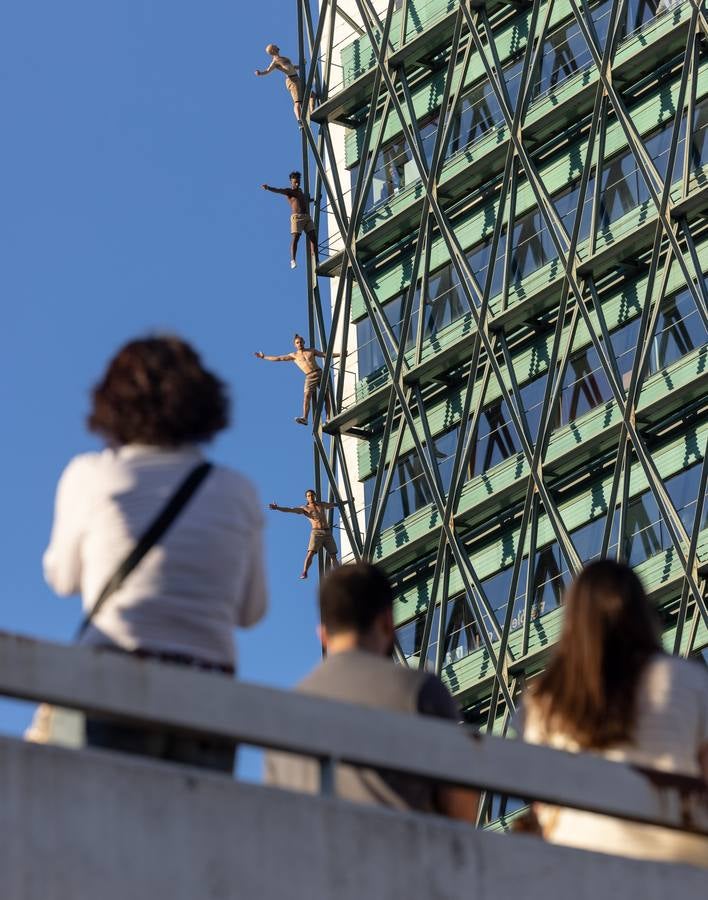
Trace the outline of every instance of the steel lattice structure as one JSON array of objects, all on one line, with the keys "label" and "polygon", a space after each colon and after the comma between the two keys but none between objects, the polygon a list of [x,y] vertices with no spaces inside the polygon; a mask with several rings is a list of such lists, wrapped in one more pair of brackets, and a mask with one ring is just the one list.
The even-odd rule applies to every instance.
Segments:
[{"label": "steel lattice structure", "polygon": [[[375,4],[368,0],[299,0],[297,6],[304,105],[314,91],[320,104],[301,132],[305,186],[315,199],[316,226],[329,232],[329,255],[307,273],[310,339],[327,352],[324,368],[336,415],[323,425],[323,395],[318,398],[313,431],[316,488],[326,486],[339,508],[342,543],[351,557],[378,559],[397,582],[398,657],[410,665],[432,665],[459,695],[471,718],[503,733],[523,679],[540,668],[561,609],[544,609],[545,599],[590,556],[612,554],[636,564],[663,613],[667,648],[687,656],[705,648],[708,622],[704,568],[708,562],[705,365],[707,351],[708,159],[702,139],[708,119],[708,21],[701,0],[670,5],[640,0],[505,2],[498,0],[413,0]],[[395,491],[418,493],[389,528],[385,513]],[[359,334],[373,337],[365,352],[380,363],[374,377],[367,374]],[[616,347],[621,329],[632,338],[624,356]],[[445,278],[452,287],[441,302],[434,293]],[[446,457],[440,447],[442,433],[454,447]],[[325,283],[332,288],[329,304],[320,295]],[[336,372],[335,352],[349,355]],[[460,150],[462,124],[471,138]]]}]

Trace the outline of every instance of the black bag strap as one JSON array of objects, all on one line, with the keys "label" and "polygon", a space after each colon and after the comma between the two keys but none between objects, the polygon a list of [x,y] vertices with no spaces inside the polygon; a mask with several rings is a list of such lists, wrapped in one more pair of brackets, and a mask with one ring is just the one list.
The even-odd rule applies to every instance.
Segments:
[{"label": "black bag strap", "polygon": [[109,597],[120,587],[127,576],[139,563],[146,554],[165,534],[213,467],[210,462],[202,462],[191,470],[147,529],[142,535],[133,549],[121,563],[105,584],[92,609],[84,618],[77,631],[76,641],[82,636],[90,623]]}]

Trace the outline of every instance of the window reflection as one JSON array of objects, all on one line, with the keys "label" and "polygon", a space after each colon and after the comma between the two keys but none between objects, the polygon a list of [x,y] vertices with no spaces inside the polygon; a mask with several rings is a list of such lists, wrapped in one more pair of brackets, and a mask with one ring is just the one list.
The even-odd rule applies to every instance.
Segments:
[{"label": "window reflection", "polygon": [[381,153],[381,166],[377,167],[372,184],[372,205],[389,198],[406,183],[406,168],[411,161],[411,156],[405,139],[399,139],[383,149]]},{"label": "window reflection", "polygon": [[659,513],[659,509],[653,494],[649,492],[632,500],[627,507],[624,543],[624,556],[629,565],[636,566],[658,553],[664,548],[666,537],[663,533],[665,527]]},{"label": "window reflection", "polygon": [[691,154],[691,159],[694,168],[699,168],[707,162],[708,156],[706,142],[708,135],[708,100],[704,100],[697,104],[694,116],[692,133]]},{"label": "window reflection", "polygon": [[[652,344],[648,374],[658,371],[708,342],[708,334],[688,289],[665,299],[659,314],[656,334]],[[567,366],[557,404],[552,412],[549,427],[553,430],[577,419],[587,412],[612,399],[612,391],[594,346],[589,346],[572,355]],[[522,449],[506,403],[501,398],[482,408],[465,475],[465,480],[487,471]],[[383,519],[384,529],[432,502],[414,451],[399,461]],[[611,342],[625,389],[628,385],[637,342],[639,316],[612,332]],[[545,373],[522,387],[520,393],[532,441],[537,438],[543,400],[548,377]],[[435,438],[435,455],[444,492],[448,490],[459,434],[459,425]],[[373,476],[365,482],[368,508],[374,483]]]},{"label": "window reflection", "polygon": [[[395,469],[381,522],[382,531],[403,520],[418,510],[433,503],[434,499],[427,482],[421,462],[416,450],[412,450],[399,458],[395,465]],[[458,439],[458,427],[435,438],[434,444],[434,455],[443,491],[448,492]],[[370,515],[375,478],[372,476],[364,482],[367,521]]]},{"label": "window reflection", "polygon": [[561,408],[560,423],[564,424],[574,420],[589,410],[594,408],[612,396],[610,386],[595,349],[589,348],[572,357],[567,368],[563,388],[561,392]]},{"label": "window reflection", "polygon": [[[663,11],[662,6],[662,0],[627,0],[625,20],[622,36],[630,34],[637,30],[643,25],[653,19],[657,13]],[[666,0],[663,0],[663,6],[666,6]]]},{"label": "window reflection", "polygon": [[[632,499],[627,510],[623,549],[626,559],[630,565],[635,566],[672,546],[670,533],[664,522],[653,492],[649,491]],[[700,482],[701,463],[695,463],[688,468],[665,479],[664,485],[689,536],[692,531]],[[699,528],[704,530],[708,525],[708,511],[704,502],[703,512]],[[696,447],[696,456],[700,453]]]},{"label": "window reflection", "polygon": [[[578,24],[574,20],[550,34],[545,43],[539,62],[537,78],[532,89],[532,98],[535,98],[569,78],[593,60]],[[603,46],[606,38],[612,4],[612,0],[605,0],[593,7],[591,12],[600,46]]]},{"label": "window reflection", "polygon": [[534,210],[522,216],[516,221],[513,234],[513,241],[514,249],[511,260],[511,280],[518,282],[532,272],[546,264],[550,259],[555,257],[555,250],[543,216],[539,210]]},{"label": "window reflection", "polygon": [[426,298],[424,327],[426,337],[435,337],[439,331],[462,316],[467,309],[456,272],[451,265],[447,265],[430,277],[428,284],[428,294]]},{"label": "window reflection", "polygon": [[559,546],[555,541],[554,543],[536,552],[531,612],[531,619],[533,620],[561,604],[562,596],[565,586],[564,576],[568,572],[562,568],[562,560]]},{"label": "window reflection", "polygon": [[[404,455],[396,462],[390,488],[381,522],[382,530],[404,519],[422,507],[431,503],[433,498],[423,472],[422,466],[416,453],[409,453]],[[372,477],[365,482],[365,499],[368,514],[370,515],[375,479]]]},{"label": "window reflection", "polygon": [[599,225],[601,229],[607,227],[626,213],[639,204],[640,183],[640,175],[636,168],[636,163],[631,151],[611,159],[603,168],[602,177],[602,190],[599,211]]},{"label": "window reflection", "polygon": [[470,476],[486,471],[498,463],[515,453],[520,449],[517,442],[515,430],[510,422],[510,415],[505,401],[499,400],[484,409],[479,418],[478,428],[472,443],[472,450],[469,468]]},{"label": "window reflection", "polygon": [[[651,374],[672,364],[708,341],[708,334],[687,288],[665,299],[659,314],[656,335],[653,341],[647,374]],[[567,424],[614,397],[595,347],[590,346],[572,355],[565,373],[558,404],[551,414],[551,430]],[[611,333],[610,340],[624,388],[628,387],[637,344],[640,320],[638,316]],[[520,393],[532,437],[537,434],[547,378],[545,374],[522,386]]]},{"label": "window reflection", "polygon": [[[662,520],[652,492],[631,499],[627,512],[623,548],[627,561],[634,567],[671,546],[670,535]],[[569,581],[569,572],[556,541],[535,551],[529,620],[533,622],[562,605],[564,591]],[[508,602],[514,602],[509,629],[512,633],[524,626],[528,557],[522,561],[516,588],[512,599],[512,566],[496,572],[481,583],[484,593],[494,612],[498,628],[504,623]],[[451,599],[448,606],[448,621],[445,629],[443,665],[451,665],[483,646],[478,626],[463,594]],[[665,486],[686,528],[692,529],[700,478],[701,462],[665,479]],[[570,534],[581,561],[587,562],[599,556],[607,515],[601,516],[573,530]],[[407,658],[416,660],[420,656],[425,620],[423,615],[397,629],[397,635],[402,651]],[[439,605],[434,612],[425,667],[433,669],[436,655],[440,610]],[[609,555],[614,555],[617,547],[617,516],[613,522],[614,528],[610,538]],[[708,527],[708,504],[704,504],[701,529]],[[490,639],[495,640],[494,632],[485,614],[484,621]]]},{"label": "window reflection", "polygon": [[[467,258],[470,268],[482,290],[484,289],[488,276],[492,242],[490,238],[467,254]],[[498,295],[502,290],[504,266],[504,260],[506,249],[506,229],[501,233],[497,248],[497,253],[489,293],[490,298]]]},{"label": "window reflection", "polygon": [[655,337],[652,346],[650,371],[654,372],[670,365],[677,360],[708,341],[708,334],[687,288],[675,296],[667,299],[663,305],[660,313]]},{"label": "window reflection", "polygon": [[[591,63],[592,58],[579,26],[572,21],[548,34],[539,58],[538,70],[531,92],[532,100],[557,86]],[[468,147],[504,121],[494,90],[488,80],[474,86],[461,100],[452,123],[444,158],[449,158]],[[402,136],[397,136],[382,147],[376,160],[373,182],[364,204],[364,213],[394,196],[396,192],[418,180],[419,175],[406,142]],[[628,0],[622,32],[625,37],[652,20],[655,15],[674,5],[671,0]],[[430,166],[439,123],[439,110],[419,121],[418,127],[426,159]],[[592,6],[591,13],[600,47],[605,44],[613,0],[604,0]],[[507,63],[502,69],[512,108],[517,105],[523,61],[521,57]],[[694,163],[703,158],[702,134],[701,145],[693,150]],[[360,164],[352,168],[352,189],[360,173]]]},{"label": "window reflection", "polygon": [[[420,658],[423,640],[426,615],[424,614],[414,620],[396,629],[396,633],[400,648],[409,663],[415,663]],[[430,670],[434,669],[436,653],[440,614],[440,606],[437,604],[434,611],[430,631],[427,650],[425,668]]]},{"label": "window reflection", "polygon": [[[602,515],[590,522],[570,532],[570,536],[579,558],[583,563],[587,563],[596,558],[600,555],[606,522],[606,515]],[[616,542],[616,521],[610,539],[609,546]]]},{"label": "window reflection", "polygon": [[[691,535],[693,528],[700,482],[701,464],[698,463],[666,480],[665,485],[672,502],[677,511],[687,533]],[[708,504],[704,502],[699,529],[703,531],[708,525]]]},{"label": "window reflection", "polygon": [[[358,373],[360,378],[364,378],[380,371],[385,365],[384,356],[371,321],[368,317],[357,323],[357,349]],[[407,294],[402,292],[383,307],[386,319],[397,342],[400,341],[402,325],[403,305]],[[414,294],[410,326],[406,336],[405,349],[406,353],[415,346],[419,308],[419,290]],[[389,351],[394,358],[393,345],[387,341]]]},{"label": "window reflection", "polygon": [[472,143],[497,124],[502,121],[501,111],[495,94],[488,81],[475,88],[461,100],[459,110],[452,123],[446,158],[452,156]]},{"label": "window reflection", "polygon": [[448,608],[448,620],[445,638],[445,653],[443,664],[448,665],[463,658],[481,645],[480,634],[466,598],[462,596],[453,601]]}]

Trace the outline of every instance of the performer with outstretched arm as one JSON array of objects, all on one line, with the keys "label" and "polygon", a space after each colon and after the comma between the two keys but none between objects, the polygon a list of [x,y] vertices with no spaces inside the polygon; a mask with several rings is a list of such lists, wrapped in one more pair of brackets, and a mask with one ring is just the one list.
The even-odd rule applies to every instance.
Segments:
[{"label": "performer with outstretched arm", "polygon": [[302,515],[309,519],[311,527],[311,533],[302,573],[299,579],[306,579],[314,556],[320,549],[324,549],[327,555],[330,566],[338,566],[337,549],[325,511],[336,508],[336,504],[317,500],[315,491],[311,489],[305,492],[306,504],[300,507],[283,507],[273,503],[268,504],[271,510]]},{"label": "performer with outstretched arm", "polygon": [[[293,361],[305,375],[303,410],[302,416],[295,419],[298,424],[307,425],[310,406],[316,402],[317,391],[321,384],[322,370],[316,363],[316,358],[325,358],[327,354],[312,347],[306,349],[304,338],[296,333],[294,339],[295,351],[285,355],[277,356],[269,356],[260,351],[254,353],[258,359],[275,362],[288,361]],[[332,407],[329,394],[326,390],[325,397],[325,407],[328,418],[331,418]],[[340,353],[333,353],[332,357],[339,357]]]},{"label": "performer with outstretched arm", "polygon": [[[277,70],[286,75],[285,85],[292,98],[295,117],[301,128],[302,97],[303,89],[298,68],[291,59],[281,54],[278,46],[272,43],[266,46],[265,51],[271,58],[271,62],[265,70],[255,70],[255,76],[266,76]],[[314,110],[315,100],[314,91],[310,96],[310,114]]]},{"label": "performer with outstretched arm", "polygon": [[290,188],[278,188],[265,184],[261,185],[264,190],[285,196],[290,206],[291,212],[290,220],[291,242],[291,258],[290,265],[292,269],[297,268],[296,253],[300,235],[305,232],[309,243],[315,266],[318,261],[318,250],[317,237],[314,224],[309,212],[309,205],[314,200],[305,194],[300,187],[301,174],[297,171],[292,171],[289,176],[290,180]]}]

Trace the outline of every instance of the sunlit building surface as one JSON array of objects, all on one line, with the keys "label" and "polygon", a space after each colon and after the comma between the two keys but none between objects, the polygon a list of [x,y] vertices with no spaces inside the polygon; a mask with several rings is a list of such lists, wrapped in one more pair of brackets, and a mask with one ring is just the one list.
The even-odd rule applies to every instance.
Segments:
[{"label": "sunlit building surface", "polygon": [[318,108],[303,135],[311,194],[316,195],[323,254],[309,285],[312,340],[348,355],[342,367],[325,362],[336,399],[336,415],[314,434],[319,484],[341,502],[340,533],[344,559],[363,556],[378,561],[395,581],[398,650],[400,661],[437,670],[458,698],[470,723],[505,734],[524,683],[542,668],[562,624],[562,590],[583,562],[604,554],[625,559],[637,570],[661,613],[665,648],[674,653],[700,656],[707,644],[705,581],[708,553],[706,482],[708,327],[708,68],[705,8],[698,2],[548,0],[540,3],[440,0],[300,2],[300,33],[307,60],[304,82],[318,92]]}]

